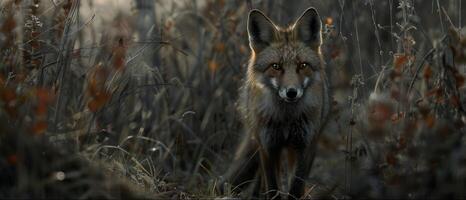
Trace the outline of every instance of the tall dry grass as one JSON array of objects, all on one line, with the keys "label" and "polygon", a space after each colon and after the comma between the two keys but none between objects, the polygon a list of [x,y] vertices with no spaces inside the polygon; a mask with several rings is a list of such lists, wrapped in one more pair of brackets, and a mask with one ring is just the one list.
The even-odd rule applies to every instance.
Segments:
[{"label": "tall dry grass", "polygon": [[[141,7],[136,4],[132,13],[118,12],[112,20],[107,21],[99,16],[104,14],[83,15],[79,13],[92,13],[93,1],[75,0],[48,1],[40,0],[7,0],[1,2],[0,25],[0,125],[0,197],[52,197],[61,196],[89,198],[133,197],[172,198],[212,198],[239,194],[233,187],[226,195],[216,191],[217,181],[228,166],[242,130],[235,104],[238,88],[243,78],[250,51],[245,26],[249,9],[259,8],[280,24],[289,24],[308,6],[317,7],[325,25],[323,52],[332,83],[335,102],[331,128],[324,134],[319,146],[319,154],[308,182],[307,195],[312,198],[323,197],[421,198],[464,197],[465,163],[464,150],[466,47],[466,30],[463,26],[465,5],[460,0],[318,1],[217,1],[155,2],[155,13],[148,22],[143,22]],[[92,25],[101,19],[98,27]]]}]

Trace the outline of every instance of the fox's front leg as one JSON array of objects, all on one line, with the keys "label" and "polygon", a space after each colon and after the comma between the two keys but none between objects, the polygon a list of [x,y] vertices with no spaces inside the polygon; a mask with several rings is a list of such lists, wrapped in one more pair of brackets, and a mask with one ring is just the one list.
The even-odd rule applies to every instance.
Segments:
[{"label": "fox's front leg", "polygon": [[263,175],[263,179],[265,183],[266,193],[267,199],[273,199],[277,200],[280,199],[280,195],[277,180],[277,175],[279,163],[280,153],[280,149],[275,147],[270,147],[261,151],[261,170]]},{"label": "fox's front leg", "polygon": [[305,146],[297,147],[296,151],[297,157],[297,163],[293,179],[290,188],[290,195],[289,199],[300,199],[304,193],[305,183],[306,178],[308,177],[316,154],[317,146],[317,136],[310,143]]}]

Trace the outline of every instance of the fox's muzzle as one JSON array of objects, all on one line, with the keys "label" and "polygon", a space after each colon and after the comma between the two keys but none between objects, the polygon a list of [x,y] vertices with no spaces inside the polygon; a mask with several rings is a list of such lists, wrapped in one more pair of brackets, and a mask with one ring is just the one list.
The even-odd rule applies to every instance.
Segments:
[{"label": "fox's muzzle", "polygon": [[281,88],[279,91],[279,96],[284,100],[287,102],[295,102],[299,100],[302,96],[303,94],[303,90],[302,88],[292,87],[287,87],[285,88]]}]

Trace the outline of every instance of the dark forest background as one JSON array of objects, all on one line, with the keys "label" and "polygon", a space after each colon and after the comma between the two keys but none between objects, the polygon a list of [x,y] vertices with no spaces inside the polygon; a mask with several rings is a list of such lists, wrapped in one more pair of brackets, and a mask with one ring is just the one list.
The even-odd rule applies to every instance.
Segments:
[{"label": "dark forest background", "polygon": [[235,197],[240,191],[229,187],[222,195],[218,190],[218,181],[230,164],[235,148],[243,134],[235,103],[250,53],[246,29],[248,11],[259,8],[280,26],[290,25],[310,5],[318,10],[324,25],[322,49],[334,96],[333,127],[320,139],[318,156],[307,182],[306,195],[310,198],[465,198],[466,176],[465,106],[466,42],[466,2],[461,0],[219,0],[131,0],[123,1],[101,0],[1,0],[0,8],[0,198],[155,198],[189,199]]}]

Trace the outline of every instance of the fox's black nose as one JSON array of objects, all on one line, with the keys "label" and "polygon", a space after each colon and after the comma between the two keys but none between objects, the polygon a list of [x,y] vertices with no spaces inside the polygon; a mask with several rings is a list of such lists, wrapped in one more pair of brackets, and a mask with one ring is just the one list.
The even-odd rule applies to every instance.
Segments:
[{"label": "fox's black nose", "polygon": [[289,88],[288,90],[287,88],[286,95],[287,97],[291,99],[297,98],[296,97],[298,93],[296,89],[294,88]]}]

